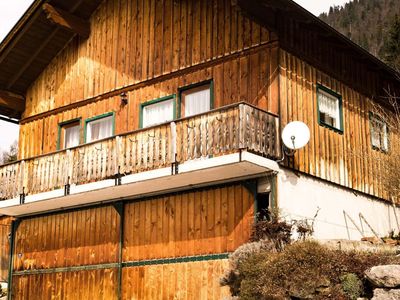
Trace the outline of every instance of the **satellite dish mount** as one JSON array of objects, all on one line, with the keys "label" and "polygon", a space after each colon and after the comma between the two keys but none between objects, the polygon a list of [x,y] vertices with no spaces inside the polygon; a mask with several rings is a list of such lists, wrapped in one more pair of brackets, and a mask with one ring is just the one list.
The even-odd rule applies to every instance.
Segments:
[{"label": "satellite dish mount", "polygon": [[300,149],[307,145],[310,139],[310,132],[308,127],[305,123],[298,121],[293,121],[286,125],[282,132],[283,151],[286,156],[293,156],[296,150]]}]

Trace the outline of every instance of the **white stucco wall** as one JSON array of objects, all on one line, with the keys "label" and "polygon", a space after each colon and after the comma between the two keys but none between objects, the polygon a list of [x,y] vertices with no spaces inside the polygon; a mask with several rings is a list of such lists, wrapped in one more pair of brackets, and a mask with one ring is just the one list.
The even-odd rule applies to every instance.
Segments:
[{"label": "white stucco wall", "polygon": [[381,236],[386,236],[390,230],[394,230],[398,233],[400,218],[400,208],[377,200],[371,197],[351,191],[318,179],[308,176],[302,174],[298,176],[291,171],[282,168],[278,175],[278,206],[283,217],[290,219],[312,219],[319,208],[319,210],[314,227],[315,231],[314,236],[320,239],[345,239],[358,240],[363,236],[350,219],[344,215],[344,211],[350,216],[362,232],[367,236],[374,236],[366,223],[360,218],[359,214],[361,213],[374,230]]}]

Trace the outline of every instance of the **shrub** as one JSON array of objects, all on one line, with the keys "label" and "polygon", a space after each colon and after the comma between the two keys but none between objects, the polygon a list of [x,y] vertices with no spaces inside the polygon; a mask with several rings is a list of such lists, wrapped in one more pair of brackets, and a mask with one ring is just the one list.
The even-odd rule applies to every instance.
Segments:
[{"label": "shrub", "polygon": [[360,285],[360,281],[365,270],[375,265],[394,263],[400,263],[400,258],[388,255],[352,253],[331,250],[313,241],[303,241],[287,245],[281,252],[265,250],[257,252],[250,252],[248,256],[237,261],[235,272],[240,275],[228,284],[233,292],[242,299],[353,299],[354,295],[365,293]]},{"label": "shrub", "polygon": [[281,250],[288,244],[291,242],[291,236],[293,228],[293,225],[288,223],[284,221],[281,221],[275,218],[271,221],[264,220],[256,222],[253,228],[251,236],[251,241],[253,242],[261,240],[268,240],[273,241],[276,249]]},{"label": "shrub", "polygon": [[241,246],[234,251],[229,257],[229,267],[221,279],[220,282],[222,286],[229,286],[232,295],[237,296],[240,291],[240,284],[243,278],[243,274],[240,273],[239,266],[244,263],[253,254],[259,253],[262,251],[268,253],[273,253],[277,252],[275,245],[271,240],[264,239],[259,241],[247,243]]},{"label": "shrub", "polygon": [[346,274],[341,276],[340,278],[343,290],[350,300],[355,300],[360,297],[363,293],[363,285],[362,281],[358,278],[358,276],[352,273],[348,273]]}]

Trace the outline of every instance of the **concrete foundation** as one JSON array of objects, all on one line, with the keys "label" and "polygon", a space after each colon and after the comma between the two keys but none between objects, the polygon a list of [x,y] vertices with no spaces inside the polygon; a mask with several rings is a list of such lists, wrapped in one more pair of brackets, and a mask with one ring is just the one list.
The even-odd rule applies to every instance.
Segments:
[{"label": "concrete foundation", "polygon": [[[291,171],[286,169],[280,169],[278,176],[278,205],[282,216],[288,219],[308,219],[310,224],[318,211],[314,226],[314,237],[320,239],[341,239],[358,240],[365,236],[374,236],[374,230],[380,236],[387,236],[391,230],[399,231],[400,213],[400,208],[391,204],[363,194],[355,192],[319,179],[305,175],[297,175]],[[368,226],[369,223],[373,230]]]}]

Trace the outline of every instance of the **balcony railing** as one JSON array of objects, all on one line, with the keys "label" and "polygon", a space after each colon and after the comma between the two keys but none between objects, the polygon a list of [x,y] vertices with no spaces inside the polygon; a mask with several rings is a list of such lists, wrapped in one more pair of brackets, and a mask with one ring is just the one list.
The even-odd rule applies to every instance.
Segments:
[{"label": "balcony railing", "polygon": [[194,116],[181,119],[168,123],[127,133],[73,148],[26,159],[0,166],[0,199],[4,200],[19,197],[23,195],[31,195],[63,188],[69,184],[83,184],[113,178],[119,175],[124,175],[142,172],[170,166],[174,163],[180,163],[201,158],[212,157],[233,153],[244,149],[272,159],[280,157],[280,148],[278,136],[278,117],[245,103],[238,103]]}]

